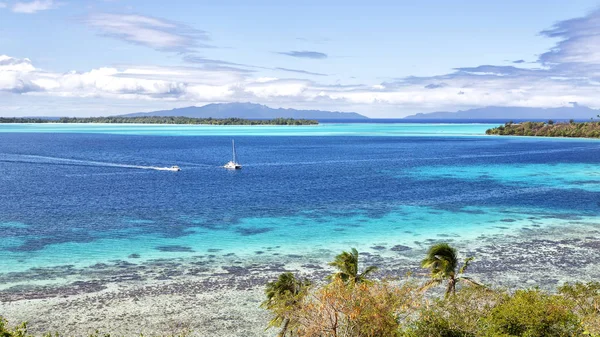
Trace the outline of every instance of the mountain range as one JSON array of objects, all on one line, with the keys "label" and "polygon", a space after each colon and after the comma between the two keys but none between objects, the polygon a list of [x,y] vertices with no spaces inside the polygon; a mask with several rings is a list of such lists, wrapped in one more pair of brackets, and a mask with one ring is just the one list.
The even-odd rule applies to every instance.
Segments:
[{"label": "mountain range", "polygon": [[198,107],[194,106],[142,113],[134,113],[123,115],[121,117],[164,116],[175,116],[199,118],[233,118],[256,119],[290,118],[299,119],[368,119],[368,117],[352,112],[338,112],[315,110],[307,110],[285,109],[281,108],[275,109],[261,104],[247,103],[216,103]]},{"label": "mountain range", "polygon": [[[200,118],[233,118],[256,119],[290,118],[299,119],[369,119],[366,116],[352,112],[345,112],[314,110],[304,110],[277,108],[271,108],[265,105],[252,103],[214,103],[198,107],[194,106],[149,112],[141,112],[122,115],[124,117],[157,116],[178,116]],[[480,120],[484,119],[517,120],[529,119],[533,120],[554,119],[566,119],[587,120],[600,114],[599,110],[572,103],[573,106],[552,108],[506,107],[493,106],[452,112],[445,111],[425,113],[419,113],[404,117],[406,119],[474,119]]]},{"label": "mountain range", "polygon": [[442,112],[420,113],[404,117],[406,119],[504,119],[508,120],[513,119],[517,120],[530,119],[534,120],[543,119],[565,119],[588,120],[595,117],[600,114],[600,110],[592,109],[588,107],[575,104],[569,107],[545,108],[511,107],[488,107],[465,110],[454,112]]}]

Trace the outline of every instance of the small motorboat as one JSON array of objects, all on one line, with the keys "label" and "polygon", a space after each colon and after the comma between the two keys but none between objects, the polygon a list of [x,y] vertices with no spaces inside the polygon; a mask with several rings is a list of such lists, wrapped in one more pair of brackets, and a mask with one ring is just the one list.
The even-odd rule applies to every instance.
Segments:
[{"label": "small motorboat", "polygon": [[180,167],[178,166],[172,166],[170,167],[154,167],[153,169],[161,171],[181,171]]}]

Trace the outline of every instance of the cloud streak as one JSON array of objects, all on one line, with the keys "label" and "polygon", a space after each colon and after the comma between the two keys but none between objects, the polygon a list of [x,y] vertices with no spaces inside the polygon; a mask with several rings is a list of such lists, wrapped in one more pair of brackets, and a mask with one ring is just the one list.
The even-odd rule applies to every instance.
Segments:
[{"label": "cloud streak", "polygon": [[210,59],[199,56],[193,55],[185,55],[183,58],[185,62],[201,65],[202,67],[215,69],[222,68],[226,68],[230,70],[236,70],[242,72],[255,72],[255,70],[242,69],[245,68],[258,69],[269,70],[273,70],[315,76],[329,76],[326,74],[321,73],[306,71],[306,70],[277,67],[273,68],[237,63],[221,60]]},{"label": "cloud streak", "polygon": [[320,52],[312,51],[290,51],[286,52],[277,52],[277,54],[279,54],[298,58],[319,59],[324,59],[328,58],[328,55],[324,53]]},{"label": "cloud streak", "polygon": [[275,70],[278,70],[288,72],[303,74],[307,75],[318,76],[328,76],[327,74],[312,72],[303,70],[295,69],[284,68],[280,67],[276,67]]},{"label": "cloud streak", "polygon": [[24,2],[18,2],[13,5],[12,10],[13,12],[17,13],[32,14],[41,11],[49,10],[50,9],[54,9],[60,6],[62,4],[56,2],[52,0],[34,0],[36,1]]},{"label": "cloud streak", "polygon": [[210,48],[214,46],[208,44],[210,38],[207,32],[194,28],[184,24],[152,17],[133,14],[123,14],[98,13],[90,15],[83,21],[90,27],[94,29],[101,35],[118,39],[132,44],[141,45],[161,51],[184,52],[189,52],[197,48]]},{"label": "cloud streak", "polygon": [[255,70],[250,70],[245,68],[268,69],[267,68],[232,62],[221,60],[214,59],[210,59],[203,57],[195,55],[186,55],[182,58],[185,62],[195,64],[200,66],[205,69],[218,70],[236,71],[242,73],[248,73],[255,72]]},{"label": "cloud streak", "polygon": [[561,39],[554,48],[540,56],[540,61],[542,64],[551,65],[571,63],[600,64],[600,8],[584,17],[567,20],[559,22],[549,29],[542,31],[541,35],[548,37]]}]

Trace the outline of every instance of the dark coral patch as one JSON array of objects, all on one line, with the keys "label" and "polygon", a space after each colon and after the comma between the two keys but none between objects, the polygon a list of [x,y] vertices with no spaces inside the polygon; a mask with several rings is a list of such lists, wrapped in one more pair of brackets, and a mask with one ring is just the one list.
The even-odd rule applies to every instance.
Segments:
[{"label": "dark coral patch", "polygon": [[390,250],[395,251],[406,251],[411,250],[411,247],[406,246],[402,245],[395,245],[395,246],[390,249]]},{"label": "dark coral patch", "polygon": [[194,252],[194,251],[191,247],[175,245],[170,245],[168,246],[159,246],[154,249],[156,249],[162,252]]},{"label": "dark coral patch", "polygon": [[236,231],[243,236],[247,236],[260,234],[272,231],[274,229],[265,227],[263,228],[237,228]]}]

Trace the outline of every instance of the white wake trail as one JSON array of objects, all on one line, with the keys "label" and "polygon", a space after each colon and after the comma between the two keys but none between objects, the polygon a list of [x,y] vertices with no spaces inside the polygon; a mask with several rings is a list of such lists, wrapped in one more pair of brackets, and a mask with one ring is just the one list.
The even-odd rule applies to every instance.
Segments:
[{"label": "white wake trail", "polygon": [[[137,169],[156,170],[163,171],[170,170],[166,167],[154,166],[137,165],[117,163],[95,161],[74,159],[57,157],[34,155],[20,154],[8,154],[9,157],[12,156],[16,157],[17,159],[21,158],[25,158],[45,160],[52,162],[59,162],[67,164],[69,163],[73,164],[86,165],[90,165],[104,167],[127,168]],[[37,161],[33,161],[30,163],[44,163]]]}]

